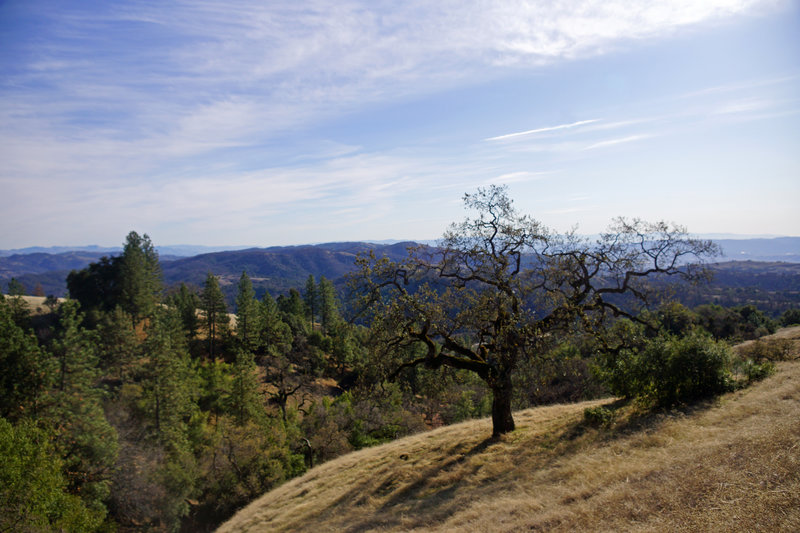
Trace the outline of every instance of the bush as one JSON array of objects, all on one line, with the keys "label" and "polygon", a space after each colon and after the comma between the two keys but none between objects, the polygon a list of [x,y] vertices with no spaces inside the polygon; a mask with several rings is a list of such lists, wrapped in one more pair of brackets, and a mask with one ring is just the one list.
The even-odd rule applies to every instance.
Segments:
[{"label": "bush", "polygon": [[772,338],[770,339],[759,339],[744,345],[737,348],[738,355],[743,359],[751,359],[756,362],[771,361],[786,361],[797,357],[793,340],[782,338]]},{"label": "bush", "polygon": [[745,378],[744,386],[756,381],[760,381],[775,372],[775,364],[769,361],[757,362],[751,359],[744,360],[738,360],[734,365],[735,372]]},{"label": "bush", "polygon": [[793,325],[800,324],[800,308],[793,308],[787,310],[781,315],[780,320],[780,324],[783,326],[789,326]]},{"label": "bush", "polygon": [[595,407],[587,408],[584,411],[584,419],[587,424],[594,427],[599,427],[608,426],[613,420],[614,416],[614,412],[606,406],[599,406]]},{"label": "bush", "polygon": [[640,398],[665,407],[694,401],[732,390],[732,382],[729,370],[732,359],[730,349],[724,344],[714,341],[708,334],[695,331],[680,337],[666,333],[640,343],[638,347],[622,350],[614,354],[605,354],[599,358],[598,373],[612,393],[629,398]]}]

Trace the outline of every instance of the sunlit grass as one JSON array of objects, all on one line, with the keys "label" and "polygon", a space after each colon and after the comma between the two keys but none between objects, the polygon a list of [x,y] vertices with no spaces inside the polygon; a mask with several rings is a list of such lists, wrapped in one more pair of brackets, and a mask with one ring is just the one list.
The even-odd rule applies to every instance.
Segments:
[{"label": "sunlit grass", "polygon": [[[531,409],[515,413],[518,429],[498,440],[489,440],[491,421],[477,420],[446,427],[354,453],[319,466],[263,496],[235,516],[219,531],[577,531],[800,531],[800,362],[780,362],[777,374],[748,388],[688,409],[655,414],[642,413],[630,404],[616,410],[613,422],[608,427],[592,427],[584,422],[583,409],[613,402],[606,400]],[[788,335],[800,337],[800,327]]]}]

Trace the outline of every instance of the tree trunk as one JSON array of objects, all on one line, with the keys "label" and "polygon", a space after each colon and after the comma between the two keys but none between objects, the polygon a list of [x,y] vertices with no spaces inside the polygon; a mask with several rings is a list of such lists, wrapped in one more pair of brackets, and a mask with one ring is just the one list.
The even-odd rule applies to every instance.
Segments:
[{"label": "tree trunk", "polygon": [[492,414],[493,430],[492,437],[496,437],[514,430],[515,426],[512,414],[512,386],[510,374],[509,376],[501,378],[491,387],[493,395],[492,408]]}]

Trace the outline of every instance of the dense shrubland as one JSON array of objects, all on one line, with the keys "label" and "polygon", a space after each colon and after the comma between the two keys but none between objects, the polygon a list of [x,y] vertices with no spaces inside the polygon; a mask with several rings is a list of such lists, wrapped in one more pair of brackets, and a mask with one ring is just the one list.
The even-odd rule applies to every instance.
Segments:
[{"label": "dense shrubland", "polygon": [[[335,286],[327,279],[310,277],[304,287],[257,299],[247,273],[241,275],[231,316],[217,278],[209,272],[203,287],[162,287],[158,258],[148,238],[131,232],[120,257],[102,260],[68,276],[71,298],[32,315],[14,286],[0,302],[0,464],[0,531],[210,530],[251,499],[322,461],[427,428],[491,414],[491,393],[474,373],[447,367],[434,374],[419,366],[403,368],[388,382],[370,329],[343,320]],[[726,343],[756,337],[774,330],[778,324],[752,307],[727,309],[712,305],[691,309],[668,303],[656,311],[615,323],[604,338],[568,331],[552,341],[539,359],[517,369],[513,407],[586,399],[608,394],[649,399],[662,407],[687,402],[765,375],[783,352],[774,344],[757,343],[733,356]],[[783,324],[797,322],[796,310],[784,313]]]}]

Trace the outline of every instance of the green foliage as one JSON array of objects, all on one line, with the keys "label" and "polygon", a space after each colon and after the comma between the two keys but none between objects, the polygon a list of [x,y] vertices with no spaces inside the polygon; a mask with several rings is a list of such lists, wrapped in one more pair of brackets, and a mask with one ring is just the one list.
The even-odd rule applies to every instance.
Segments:
[{"label": "green foliage", "polygon": [[339,305],[336,296],[333,284],[323,276],[320,276],[317,292],[319,297],[320,318],[323,331],[328,335],[342,321],[338,311]]},{"label": "green foliage", "polygon": [[7,294],[11,296],[22,296],[26,294],[25,286],[15,278],[13,276],[8,283],[8,290]]},{"label": "green foliage", "polygon": [[260,381],[256,364],[252,353],[241,349],[237,355],[232,371],[232,382],[230,400],[231,407],[230,409],[239,425],[243,425],[249,421],[258,421],[264,417],[264,406],[260,388]]},{"label": "green foliage", "polygon": [[184,331],[191,342],[197,335],[199,327],[199,320],[197,315],[197,311],[200,306],[200,298],[195,292],[190,290],[184,283],[181,283],[178,292],[171,296],[169,303],[176,308],[180,316]]},{"label": "green foliage", "polygon": [[732,355],[727,345],[713,340],[709,335],[696,331],[680,337],[664,332],[651,339],[642,336],[642,328],[628,321],[621,321],[617,333],[624,341],[619,350],[607,351],[598,357],[598,374],[613,394],[629,398],[640,398],[663,407],[695,401],[731,390],[732,386],[730,367]]},{"label": "green foliage", "polygon": [[778,324],[753,305],[746,305],[730,309],[714,304],[700,305],[694,310],[698,317],[698,322],[704,329],[712,334],[716,339],[726,339],[734,341],[739,341],[757,338],[774,332]]},{"label": "green foliage", "polygon": [[70,298],[80,302],[81,308],[94,319],[97,313],[111,311],[118,305],[122,305],[121,284],[121,257],[112,258],[102,257],[98,262],[92,263],[86,268],[79,271],[72,270],[66,280]]},{"label": "green foliage", "polygon": [[210,447],[210,453],[205,454],[207,464],[202,465],[204,473],[203,492],[200,496],[197,514],[207,522],[216,523],[228,517],[236,510],[255,498],[263,494],[283,481],[300,474],[305,470],[302,457],[290,451],[287,432],[279,421],[272,419],[264,419],[258,422],[252,420],[242,424],[223,418],[216,427]]},{"label": "green foliage", "polygon": [[604,427],[610,425],[614,418],[614,412],[606,406],[601,405],[601,406],[586,408],[584,411],[584,419],[587,424],[594,427]]},{"label": "green foliage", "polygon": [[66,492],[67,483],[62,474],[62,463],[54,451],[47,434],[27,420],[14,425],[0,417],[0,531],[56,531],[83,532],[96,531],[103,522],[104,512],[87,508],[80,498]]},{"label": "green foliage", "polygon": [[698,323],[699,317],[693,312],[682,304],[673,301],[667,302],[661,305],[655,314],[657,320],[661,330],[676,335],[685,335],[692,331]]},{"label": "green foliage", "polygon": [[149,421],[157,438],[169,450],[185,449],[188,444],[188,425],[197,407],[196,402],[197,383],[196,378],[189,365],[189,357],[181,327],[180,318],[174,310],[161,308],[154,316],[147,330],[147,338],[144,344],[148,359],[143,368],[141,379],[143,394],[140,404]]},{"label": "green foliage", "polygon": [[313,275],[309,275],[307,279],[303,296],[305,311],[309,320],[309,326],[312,331],[314,327],[314,322],[318,312],[318,307],[319,295]]},{"label": "green foliage", "polygon": [[41,403],[43,394],[49,386],[54,370],[49,360],[39,347],[33,334],[26,331],[15,322],[12,310],[7,300],[0,295],[0,369],[0,416],[15,420],[23,417],[35,415]]},{"label": "green foliage", "polygon": [[771,375],[775,372],[776,368],[774,363],[765,359],[758,363],[752,359],[738,359],[734,361],[733,370],[736,374],[743,376],[745,381],[744,386],[748,385],[753,382],[761,380]]},{"label": "green foliage", "polygon": [[118,306],[110,312],[103,314],[97,329],[98,343],[98,352],[100,356],[100,367],[116,376],[120,380],[130,376],[133,364],[141,354],[141,344],[134,328],[132,317]]},{"label": "green foliage", "polygon": [[798,358],[793,340],[786,338],[771,338],[767,339],[757,339],[751,342],[738,347],[737,352],[742,359],[751,359],[757,362],[769,361],[770,362],[791,360]]},{"label": "green foliage", "polygon": [[252,283],[246,272],[243,272],[240,278],[236,300],[236,344],[242,349],[250,351],[258,351],[262,340],[262,332],[264,328],[264,317],[259,308],[259,304],[256,298]]},{"label": "green foliage", "polygon": [[78,302],[69,299],[59,307],[59,319],[56,330],[56,336],[49,349],[56,364],[53,387],[40,418],[53,427],[55,448],[62,458],[70,492],[81,495],[88,506],[99,512],[105,512],[105,502],[109,496],[110,474],[118,452],[117,434],[106,418],[102,405],[103,391],[97,387],[99,371],[96,349],[97,339],[96,335],[80,326],[84,317],[78,312]]},{"label": "green foliage", "polygon": [[784,311],[779,320],[780,324],[785,327],[788,326],[800,324],[800,308],[791,308]]},{"label": "green foliage", "polygon": [[227,336],[228,331],[229,319],[227,312],[227,306],[217,278],[212,274],[208,272],[201,298],[201,308],[204,313],[205,319],[205,326],[208,342],[208,357],[212,359],[214,358],[223,338]]},{"label": "green foliage", "polygon": [[136,323],[146,317],[150,317],[155,311],[156,305],[160,302],[162,289],[161,272],[158,256],[148,235],[139,236],[134,230],[128,234],[120,259],[119,278],[121,305],[133,318]]},{"label": "green foliage", "polygon": [[198,406],[205,412],[218,416],[228,412],[229,405],[232,401],[233,378],[231,374],[231,365],[219,359],[205,360],[197,364],[197,372],[199,388],[198,399]]}]

